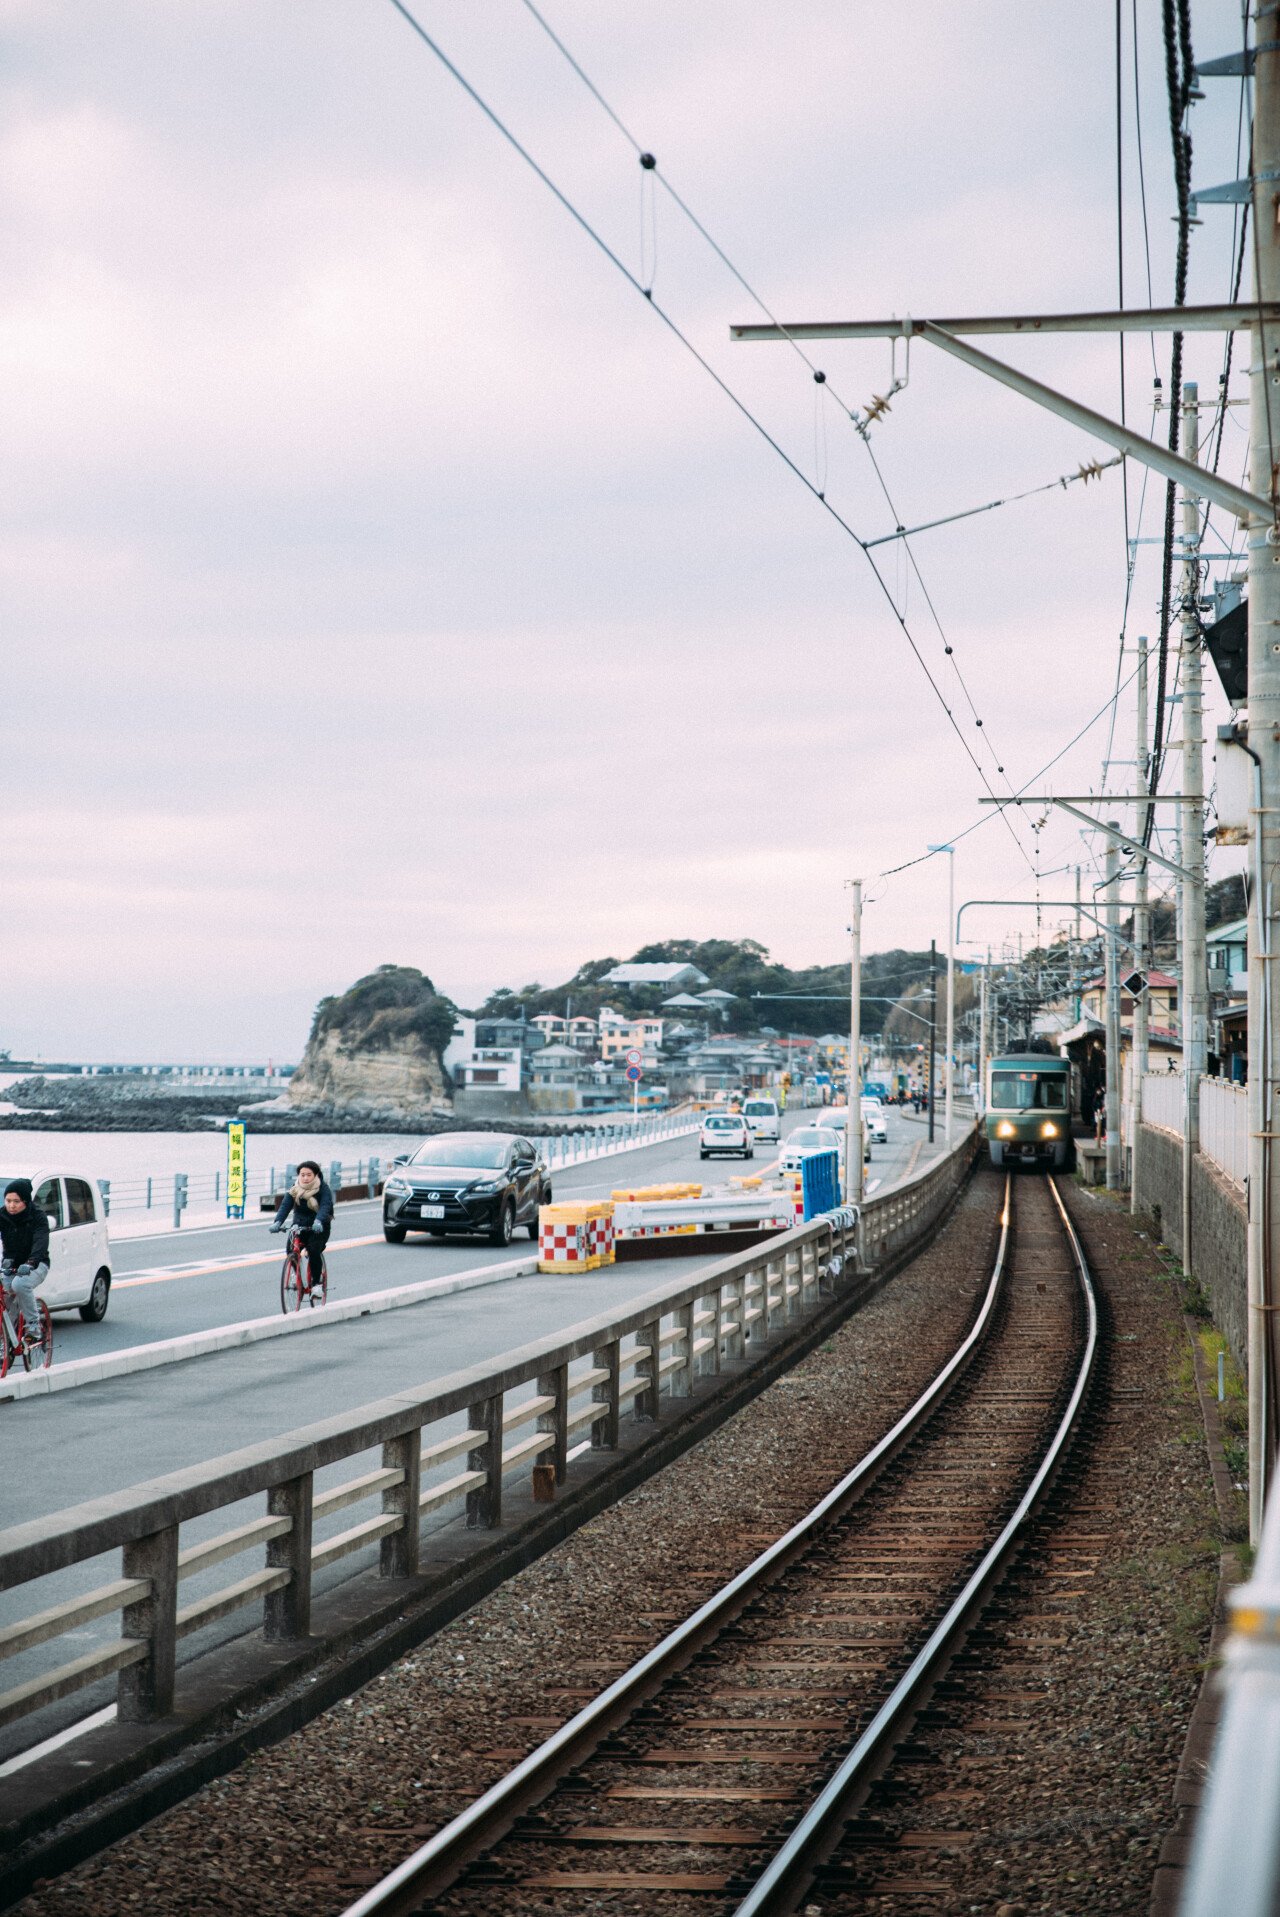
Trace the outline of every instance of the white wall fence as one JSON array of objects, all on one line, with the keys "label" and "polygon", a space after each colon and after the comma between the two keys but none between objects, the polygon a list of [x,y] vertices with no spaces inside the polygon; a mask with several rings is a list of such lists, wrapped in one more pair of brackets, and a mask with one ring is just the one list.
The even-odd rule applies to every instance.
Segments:
[{"label": "white wall fence", "polygon": [[1221,1078],[1202,1078],[1199,1087],[1200,1150],[1243,1190],[1247,1179],[1249,1138],[1247,1113],[1248,1099],[1245,1087]]},{"label": "white wall fence", "polygon": [[[1243,1189],[1248,1168],[1247,1092],[1244,1087],[1226,1079],[1205,1077],[1199,1083],[1200,1152]],[[1184,1129],[1184,1084],[1180,1072],[1147,1073],[1142,1080],[1141,1114],[1143,1122],[1181,1136]]]}]

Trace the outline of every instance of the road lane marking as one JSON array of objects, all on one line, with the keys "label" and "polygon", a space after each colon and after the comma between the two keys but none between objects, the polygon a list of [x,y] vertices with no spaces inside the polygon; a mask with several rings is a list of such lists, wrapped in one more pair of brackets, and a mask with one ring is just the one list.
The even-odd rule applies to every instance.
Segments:
[{"label": "road lane marking", "polygon": [[[283,1262],[283,1250],[273,1250],[261,1253],[181,1265],[150,1268],[113,1281],[113,1290],[172,1281],[178,1279]],[[339,1241],[331,1241],[325,1249],[330,1251],[364,1247],[385,1242],[381,1231],[376,1234]]]}]

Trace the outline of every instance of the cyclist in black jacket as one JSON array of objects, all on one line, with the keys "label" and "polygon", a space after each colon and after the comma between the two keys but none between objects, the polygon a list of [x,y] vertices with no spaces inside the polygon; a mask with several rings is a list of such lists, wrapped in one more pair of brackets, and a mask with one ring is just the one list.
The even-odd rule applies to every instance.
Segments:
[{"label": "cyclist in black jacket", "polygon": [[309,1283],[319,1285],[323,1252],[329,1236],[333,1218],[334,1200],[331,1190],[323,1178],[319,1164],[315,1161],[301,1161],[295,1182],[282,1200],[271,1228],[273,1232],[284,1231],[291,1212],[308,1258]]},{"label": "cyclist in black jacket", "polygon": [[27,1344],[34,1345],[41,1343],[41,1319],[35,1288],[47,1277],[49,1269],[49,1228],[47,1216],[34,1202],[31,1181],[16,1177],[6,1186],[0,1214],[0,1250],[3,1254],[0,1266],[8,1288],[15,1294],[25,1322]]}]

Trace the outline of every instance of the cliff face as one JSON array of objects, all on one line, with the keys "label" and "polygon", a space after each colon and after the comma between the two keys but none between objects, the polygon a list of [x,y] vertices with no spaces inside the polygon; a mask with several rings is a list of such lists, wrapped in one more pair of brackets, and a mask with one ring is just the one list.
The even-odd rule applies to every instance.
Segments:
[{"label": "cliff face", "polygon": [[450,1090],[440,1057],[452,1034],[456,1013],[451,1003],[436,992],[430,980],[414,968],[385,966],[361,979],[340,997],[323,1000],[317,1010],[303,1059],[289,1083],[289,1103],[295,1107],[388,1113],[421,1114],[434,1104],[451,1104]]}]

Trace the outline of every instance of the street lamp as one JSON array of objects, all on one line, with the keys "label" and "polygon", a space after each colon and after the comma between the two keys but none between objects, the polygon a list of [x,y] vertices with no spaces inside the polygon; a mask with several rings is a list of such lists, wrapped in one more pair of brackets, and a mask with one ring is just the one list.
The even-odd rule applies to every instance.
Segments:
[{"label": "street lamp", "polygon": [[955,998],[955,888],[954,845],[947,843],[927,847],[930,853],[947,853],[949,862],[948,908],[946,1048],[947,1056],[945,1120],[945,1141],[950,1146],[953,1132],[954,1030]]}]

